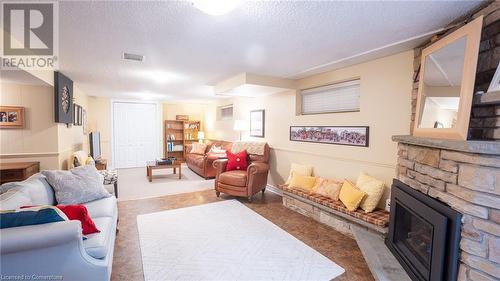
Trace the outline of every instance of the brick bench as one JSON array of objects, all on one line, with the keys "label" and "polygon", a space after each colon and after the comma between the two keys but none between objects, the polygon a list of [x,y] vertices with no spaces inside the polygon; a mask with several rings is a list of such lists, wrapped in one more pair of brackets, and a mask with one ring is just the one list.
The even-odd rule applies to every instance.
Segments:
[{"label": "brick bench", "polygon": [[389,212],[381,209],[378,209],[370,213],[365,213],[360,209],[353,212],[346,209],[342,203],[333,199],[316,194],[305,193],[295,189],[291,189],[284,185],[278,186],[283,192],[283,205],[292,210],[312,218],[333,228],[338,231],[350,236],[352,236],[351,227],[352,224],[363,227],[384,236],[388,233]]}]

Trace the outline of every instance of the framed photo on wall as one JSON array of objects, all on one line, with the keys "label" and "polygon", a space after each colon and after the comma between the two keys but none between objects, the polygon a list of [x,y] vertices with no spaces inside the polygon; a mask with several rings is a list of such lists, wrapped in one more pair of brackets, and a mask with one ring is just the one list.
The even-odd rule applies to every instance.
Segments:
[{"label": "framed photo on wall", "polygon": [[261,109],[262,110],[254,110],[250,111],[250,136],[253,137],[262,137],[262,139],[265,135],[265,110]]},{"label": "framed photo on wall", "polygon": [[88,132],[87,131],[88,128],[87,123],[87,113],[85,109],[83,107],[82,110],[82,119],[83,133],[85,136]]},{"label": "framed photo on wall", "polygon": [[20,128],[24,128],[24,111],[25,113],[24,107],[10,106],[0,106],[0,128],[12,128],[16,129]]},{"label": "framed photo on wall", "polygon": [[369,126],[290,126],[290,141],[294,141],[318,143],[332,144],[356,146],[365,147],[369,146]]},{"label": "framed photo on wall", "polygon": [[78,106],[80,105],[74,104],[73,105],[73,125],[78,125]]}]

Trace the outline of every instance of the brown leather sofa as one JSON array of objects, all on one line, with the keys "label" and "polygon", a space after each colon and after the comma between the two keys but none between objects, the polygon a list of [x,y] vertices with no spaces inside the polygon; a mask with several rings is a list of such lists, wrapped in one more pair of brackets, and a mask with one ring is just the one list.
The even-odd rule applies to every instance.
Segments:
[{"label": "brown leather sofa", "polygon": [[234,196],[245,197],[251,202],[252,196],[260,191],[264,192],[267,184],[267,180],[269,169],[269,158],[270,150],[268,144],[265,144],[264,155],[249,154],[248,159],[249,165],[246,171],[236,170],[228,171],[226,172],[227,159],[222,160],[220,159],[213,162],[213,164],[216,170],[215,186],[216,194],[219,197],[221,192]]},{"label": "brown leather sofa", "polygon": [[206,179],[213,178],[216,176],[216,171],[212,163],[220,157],[209,153],[210,149],[215,145],[222,148],[226,150],[231,149],[232,145],[232,142],[214,140],[207,143],[207,147],[204,154],[197,154],[189,153],[191,150],[191,144],[187,144],[186,147],[185,160],[188,167],[193,171]]}]

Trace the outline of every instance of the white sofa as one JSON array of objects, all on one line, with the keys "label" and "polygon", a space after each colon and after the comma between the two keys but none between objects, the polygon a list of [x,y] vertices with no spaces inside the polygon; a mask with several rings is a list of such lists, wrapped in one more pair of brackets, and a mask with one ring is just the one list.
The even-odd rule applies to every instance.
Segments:
[{"label": "white sofa", "polygon": [[[68,221],[28,226],[0,229],[0,276],[52,276],[64,280],[81,281],[90,280],[95,281],[110,280],[118,214],[116,198],[112,196],[84,204],[87,208],[100,233],[88,235],[84,241],[80,221]],[[24,181],[2,185],[0,197],[0,210],[7,210],[29,205],[56,205],[53,189],[41,174],[36,174]]]}]

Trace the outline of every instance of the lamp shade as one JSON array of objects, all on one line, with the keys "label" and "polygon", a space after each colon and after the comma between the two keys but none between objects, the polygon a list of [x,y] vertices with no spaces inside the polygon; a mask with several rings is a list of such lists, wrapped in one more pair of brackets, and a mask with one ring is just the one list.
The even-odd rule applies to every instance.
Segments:
[{"label": "lamp shade", "polygon": [[235,120],[234,123],[233,129],[236,131],[243,131],[247,130],[247,122],[244,120]]},{"label": "lamp shade", "polygon": [[203,131],[199,131],[197,135],[198,136],[198,140],[203,140],[204,138],[204,132]]}]

